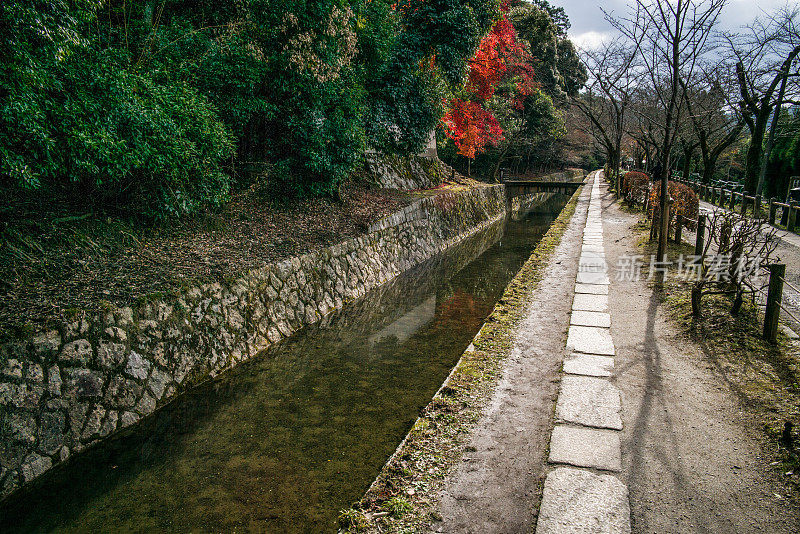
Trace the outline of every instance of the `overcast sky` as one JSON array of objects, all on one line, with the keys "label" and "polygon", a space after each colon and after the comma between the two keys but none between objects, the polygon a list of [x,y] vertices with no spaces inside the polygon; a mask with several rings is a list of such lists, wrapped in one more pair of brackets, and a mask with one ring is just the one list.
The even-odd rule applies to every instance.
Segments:
[{"label": "overcast sky", "polygon": [[[601,4],[605,10],[620,15],[625,14],[628,6],[633,1],[619,0],[550,0],[551,5],[563,7],[570,19],[571,24],[570,35],[575,43],[583,47],[590,47],[609,35],[613,35],[613,30],[605,20],[600,8]],[[720,27],[724,29],[735,29],[749,22],[764,12],[770,12],[787,4],[787,0],[729,0],[721,15]]]}]

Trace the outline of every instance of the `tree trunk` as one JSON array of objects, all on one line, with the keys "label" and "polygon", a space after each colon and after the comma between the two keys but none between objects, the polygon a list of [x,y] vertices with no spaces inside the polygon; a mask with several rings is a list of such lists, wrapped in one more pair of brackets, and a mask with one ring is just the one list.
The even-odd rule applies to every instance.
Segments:
[{"label": "tree trunk", "polygon": [[751,140],[746,156],[745,179],[745,191],[750,192],[755,192],[757,188],[759,175],[761,167],[761,160],[763,149],[763,144],[765,132],[771,108],[764,106],[756,118],[754,129],[751,132]]},{"label": "tree trunk", "polygon": [[731,315],[737,316],[741,309],[743,302],[743,292],[740,290],[738,290],[731,309]]},{"label": "tree trunk", "polygon": [[702,318],[701,297],[702,299],[702,287],[697,285],[693,285],[691,292],[691,297],[692,315],[694,320],[698,320]]}]

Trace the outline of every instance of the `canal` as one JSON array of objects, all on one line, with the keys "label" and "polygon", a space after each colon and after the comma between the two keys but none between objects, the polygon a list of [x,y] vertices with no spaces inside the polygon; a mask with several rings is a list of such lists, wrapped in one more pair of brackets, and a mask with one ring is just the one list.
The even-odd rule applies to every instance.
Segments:
[{"label": "canal", "polygon": [[567,197],[555,196],[522,216],[500,222],[369,294],[237,368],[186,393],[131,430],[67,462],[0,507],[0,532],[335,532],[338,512],[358,501],[474,337],[506,287],[566,203]]}]

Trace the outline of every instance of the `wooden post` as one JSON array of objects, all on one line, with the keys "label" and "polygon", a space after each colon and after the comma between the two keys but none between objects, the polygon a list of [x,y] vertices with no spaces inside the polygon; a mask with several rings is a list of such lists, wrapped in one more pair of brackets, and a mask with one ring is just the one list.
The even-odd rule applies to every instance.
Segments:
[{"label": "wooden post", "polygon": [[769,268],[770,273],[768,293],[765,313],[763,338],[773,343],[776,342],[782,295],[786,266],[782,264],[771,264]]},{"label": "wooden post", "polygon": [[728,208],[731,210],[734,210],[736,201],[736,192],[735,192],[731,190],[730,193],[730,200]]},{"label": "wooden post", "polygon": [[683,215],[678,214],[676,218],[675,239],[675,243],[680,244],[682,240]]},{"label": "wooden post", "polygon": [[775,223],[777,206],[775,205],[775,201],[774,197],[769,198],[768,219],[768,224],[774,225]]},{"label": "wooden post", "polygon": [[789,204],[788,212],[787,231],[794,232],[796,227],[797,221],[797,205],[794,201]]},{"label": "wooden post", "polygon": [[698,216],[698,224],[696,236],[694,255],[700,257],[703,253],[705,242],[706,215],[702,214]]},{"label": "wooden post", "polygon": [[754,200],[753,211],[753,218],[758,219],[762,218],[761,217],[761,209],[762,199],[761,195],[756,195]]},{"label": "wooden post", "polygon": [[740,213],[742,217],[746,217],[748,198],[746,192],[742,192],[742,197],[741,195],[742,200],[740,208]]}]

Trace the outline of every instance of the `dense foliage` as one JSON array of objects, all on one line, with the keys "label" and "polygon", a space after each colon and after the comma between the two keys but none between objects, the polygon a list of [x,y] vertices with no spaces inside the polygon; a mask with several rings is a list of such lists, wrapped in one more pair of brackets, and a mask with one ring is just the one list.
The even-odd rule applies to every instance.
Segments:
[{"label": "dense foliage", "polygon": [[148,217],[162,218],[220,204],[226,199],[237,162],[265,161],[273,165],[269,183],[290,194],[330,194],[360,163],[367,147],[403,156],[420,150],[444,112],[443,101],[462,86],[468,60],[499,14],[495,0],[408,0],[398,3],[382,0],[241,0],[233,3],[210,0],[60,0],[13,0],[0,6],[0,45],[4,60],[0,68],[0,176],[4,190],[16,195],[32,190],[91,203],[91,209],[111,206]]},{"label": "dense foliage", "polygon": [[493,97],[509,102],[516,109],[522,109],[524,100],[534,89],[532,58],[529,52],[518,40],[513,26],[505,14],[483,39],[470,63],[468,81],[461,95],[453,98],[443,119],[447,135],[454,141],[459,154],[474,159],[476,154],[484,151],[488,145],[496,145],[503,137],[503,129],[490,108],[490,102]]},{"label": "dense foliage", "polygon": [[783,198],[788,188],[790,178],[800,176],[800,112],[796,110],[783,113],[780,119],[779,129],[775,139],[775,143],[771,153],[768,169],[767,186],[765,193],[769,196],[775,196]]},{"label": "dense foliage", "polygon": [[461,156],[474,161],[474,168],[483,176],[496,178],[501,166],[510,165],[521,172],[547,167],[559,167],[563,162],[560,141],[566,133],[565,116],[569,104],[568,97],[575,96],[586,80],[586,73],[572,44],[566,35],[569,24],[563,9],[553,7],[544,0],[533,2],[504,2],[503,15],[483,41],[470,63],[470,83],[451,100],[443,123],[445,132],[453,144],[446,144],[441,154],[456,164]]}]

